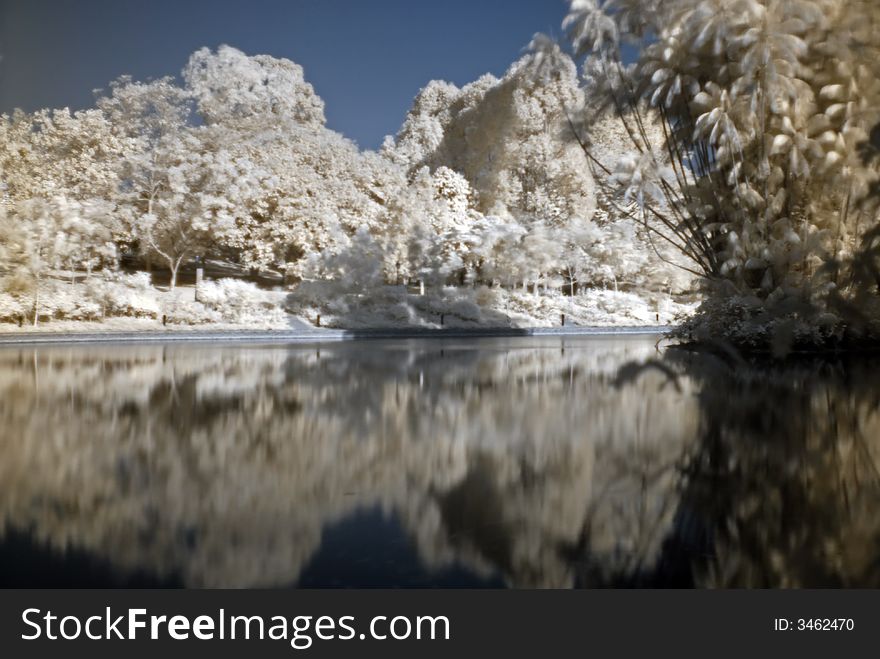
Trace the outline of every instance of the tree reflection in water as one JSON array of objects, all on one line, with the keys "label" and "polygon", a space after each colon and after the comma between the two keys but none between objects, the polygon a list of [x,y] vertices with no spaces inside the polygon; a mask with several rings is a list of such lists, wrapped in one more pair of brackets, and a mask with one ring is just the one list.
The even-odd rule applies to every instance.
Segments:
[{"label": "tree reflection in water", "polygon": [[[71,551],[100,559],[119,574],[146,574],[192,586],[274,586],[295,584],[310,566],[345,561],[345,575],[384,560],[417,562],[417,569],[393,570],[373,585],[410,585],[455,572],[463,582],[552,587],[628,585],[767,586],[842,584],[877,585],[877,393],[868,364],[733,369],[713,357],[654,352],[654,339],[515,339],[468,341],[366,341],[320,346],[139,346],[14,349],[0,350],[0,525],[10,539],[25,536],[57,558]],[[396,529],[407,550],[387,555],[387,544],[358,541]],[[343,553],[330,546],[340,537],[350,544]]]},{"label": "tree reflection in water", "polygon": [[672,537],[672,546],[701,538],[709,550],[705,559],[691,564],[697,585],[716,587],[880,587],[880,380],[877,376],[880,360],[870,356],[792,358],[783,363],[758,367],[741,359],[669,350],[665,360],[690,378],[699,392],[700,434],[683,465],[677,532]]}]

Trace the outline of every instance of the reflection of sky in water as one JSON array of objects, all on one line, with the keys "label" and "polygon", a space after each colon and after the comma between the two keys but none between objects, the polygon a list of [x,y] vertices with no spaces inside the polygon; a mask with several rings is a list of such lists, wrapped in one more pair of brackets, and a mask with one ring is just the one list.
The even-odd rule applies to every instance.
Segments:
[{"label": "reflection of sky in water", "polygon": [[[334,586],[819,585],[876,585],[877,514],[878,389],[857,377],[867,367],[798,366],[732,375],[719,360],[655,353],[653,338],[489,339],[474,341],[365,341],[319,346],[257,347],[171,346],[66,347],[0,350],[0,473],[1,579],[8,583],[110,584],[212,586]],[[806,539],[821,548],[808,553],[796,548]]]},{"label": "reflection of sky in water", "polygon": [[[359,511],[324,529],[319,548],[291,583],[275,585],[308,588],[459,588],[504,587],[504,581],[498,576],[480,577],[463,566],[453,565],[431,571],[424,565],[410,539],[396,518],[388,516],[376,510]],[[162,579],[138,569],[120,574],[108,560],[75,550],[58,551],[41,545],[25,534],[13,531],[7,533],[0,545],[0,582],[5,587],[85,588],[106,587],[151,588],[177,588],[185,585],[178,575],[167,575]]]}]

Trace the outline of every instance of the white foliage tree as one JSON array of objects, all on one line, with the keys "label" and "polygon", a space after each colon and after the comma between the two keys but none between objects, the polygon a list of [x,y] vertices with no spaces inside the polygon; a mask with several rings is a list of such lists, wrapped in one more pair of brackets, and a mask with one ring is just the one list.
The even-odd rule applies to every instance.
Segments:
[{"label": "white foliage tree", "polygon": [[74,275],[78,269],[89,273],[97,266],[114,266],[116,254],[113,240],[119,228],[112,202],[118,179],[114,165],[127,142],[116,138],[108,121],[98,110],[90,110],[74,113],[63,109],[54,111],[42,110],[31,115],[20,112],[0,118],[0,168],[6,217],[0,232],[0,243],[3,247],[7,288],[18,293],[33,293],[33,322],[37,322],[40,309],[39,299],[41,282],[54,270],[64,268]]},{"label": "white foliage tree", "polygon": [[112,85],[110,95],[99,100],[99,108],[105,113],[118,135],[129,140],[131,145],[119,159],[120,190],[118,196],[121,212],[128,222],[130,239],[149,257],[156,256],[165,262],[170,272],[170,289],[175,288],[180,267],[189,259],[212,248],[216,235],[232,224],[234,214],[231,209],[236,201],[226,198],[240,187],[239,166],[246,167],[246,163],[236,164],[229,153],[219,149],[210,141],[208,128],[190,124],[190,93],[167,78],[147,83],[139,83],[123,77]]},{"label": "white foliage tree", "polygon": [[[657,242],[675,246],[709,282],[723,283],[741,295],[757,297],[766,308],[788,298],[816,305],[825,293],[847,286],[836,264],[856,253],[876,218],[868,202],[878,174],[864,159],[864,148],[880,117],[880,86],[876,77],[880,10],[875,2],[822,0],[573,0],[566,24],[578,54],[585,54],[590,89],[615,109],[632,140],[632,154],[619,164],[605,163],[620,204],[635,203],[634,213]],[[660,148],[645,137],[646,105],[660,116],[665,134]],[[637,65],[627,68],[621,61],[621,44],[631,43],[640,50]]]},{"label": "white foliage tree", "polygon": [[227,150],[237,162],[245,162],[250,187],[237,189],[231,220],[216,236],[222,244],[237,251],[244,266],[257,269],[278,269],[294,280],[311,276],[323,276],[316,255],[339,253],[362,226],[378,235],[377,221],[391,190],[403,179],[400,171],[385,159],[359,151],[355,143],[324,127],[323,103],[304,79],[301,67],[289,61],[263,56],[249,56],[225,45],[215,53],[204,48],[193,55],[183,74],[196,100],[198,112],[208,126],[215,149]]},{"label": "white foliage tree", "polygon": [[198,110],[206,123],[231,125],[240,120],[256,117],[264,119],[271,116],[310,126],[321,126],[325,124],[324,103],[305,79],[302,67],[289,60],[263,55],[250,56],[230,46],[222,45],[214,52],[204,47],[192,54],[182,76],[198,101]]},{"label": "white foliage tree", "polygon": [[[421,91],[396,138],[387,140],[382,153],[409,168],[412,177],[423,166],[439,171],[442,167],[460,173],[470,183],[472,211],[492,219],[474,226],[461,249],[485,246],[485,254],[460,254],[460,261],[468,266],[468,278],[484,270],[477,265],[502,244],[521,253],[485,269],[487,280],[538,287],[536,280],[568,281],[567,291],[572,291],[574,274],[584,286],[603,285],[616,280],[634,286],[680,291],[689,287],[689,277],[682,277],[672,263],[668,248],[658,247],[662,258],[651,247],[645,231],[637,229],[639,223],[613,206],[603,208],[597,203],[603,193],[594,172],[585,166],[584,153],[572,134],[572,124],[580,118],[585,101],[574,62],[556,44],[538,36],[532,53],[513,65],[501,81],[488,75],[461,89],[445,82],[433,81]],[[604,114],[591,118],[593,148],[611,161],[632,148],[625,131]],[[538,261],[531,263],[527,247],[549,232],[553,249],[533,252]],[[623,251],[618,258],[609,249],[588,249],[612,241]],[[647,128],[656,143],[662,142],[662,132],[656,124]],[[571,236],[583,236],[588,244],[576,245]],[[498,234],[506,228],[510,231],[504,239]],[[622,239],[624,235],[633,240],[629,245]],[[554,248],[558,243],[564,246],[561,252]]]}]

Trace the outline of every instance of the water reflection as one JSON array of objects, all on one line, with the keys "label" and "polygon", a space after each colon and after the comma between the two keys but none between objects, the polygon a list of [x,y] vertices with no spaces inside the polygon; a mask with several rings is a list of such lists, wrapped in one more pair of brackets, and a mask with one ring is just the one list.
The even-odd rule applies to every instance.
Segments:
[{"label": "water reflection", "polygon": [[683,479],[677,537],[678,541],[701,536],[711,551],[695,573],[699,585],[722,587],[875,587],[880,585],[880,381],[877,376],[880,359],[857,355],[848,358],[798,359],[782,365],[758,368],[735,359],[670,351],[666,360],[688,376],[698,389],[701,412],[700,435],[682,469]]},{"label": "water reflection", "polygon": [[200,586],[492,585],[560,587],[620,585],[878,585],[878,395],[869,364],[817,368],[811,364],[760,372],[711,358],[655,352],[653,339],[516,339],[470,341],[357,342],[317,347],[118,346],[0,350],[0,556],[14,556],[0,575],[7,582],[30,561],[53,574],[79,570],[84,560],[101,579]]}]

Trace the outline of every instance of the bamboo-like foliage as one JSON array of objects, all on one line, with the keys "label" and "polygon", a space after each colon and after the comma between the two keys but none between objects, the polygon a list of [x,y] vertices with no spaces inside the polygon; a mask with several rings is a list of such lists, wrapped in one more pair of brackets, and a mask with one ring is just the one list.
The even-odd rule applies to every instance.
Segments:
[{"label": "bamboo-like foliage", "polygon": [[[764,306],[794,295],[811,304],[831,293],[844,297],[853,284],[852,273],[829,265],[853,261],[861,252],[866,234],[877,224],[877,126],[880,121],[880,86],[876,69],[880,56],[880,4],[867,0],[572,0],[565,26],[577,54],[585,57],[584,76],[593,102],[588,111],[613,109],[624,125],[633,145],[632,153],[617,163],[601,162],[590,153],[589,114],[571,119],[593,167],[605,171],[622,211],[635,214],[657,241],[674,245],[709,282],[723,283],[722,289],[760,300]],[[663,139],[652,139],[650,128],[659,122]],[[633,47],[637,53],[635,64],[625,64]]]}]

